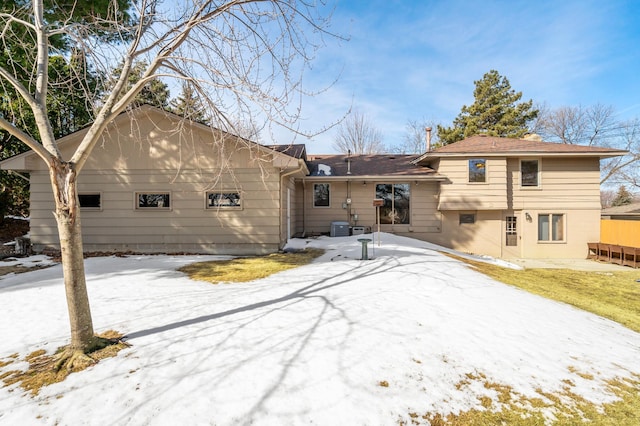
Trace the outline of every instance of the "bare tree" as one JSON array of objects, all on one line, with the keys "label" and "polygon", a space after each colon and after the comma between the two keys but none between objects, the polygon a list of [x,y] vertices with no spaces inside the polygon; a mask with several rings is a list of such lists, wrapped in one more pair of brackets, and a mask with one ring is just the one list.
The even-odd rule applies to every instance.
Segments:
[{"label": "bare tree", "polygon": [[616,196],[616,191],[609,189],[604,189],[600,191],[601,208],[607,208],[612,206],[612,203]]},{"label": "bare tree", "polygon": [[554,110],[546,109],[541,110],[541,115],[535,126],[536,130],[545,140],[571,144],[609,147],[628,151],[629,155],[603,160],[601,182],[626,182],[640,188],[640,176],[637,170],[637,163],[640,158],[640,123],[638,119],[627,121],[620,121],[615,119],[615,111],[613,107],[597,104],[592,106],[562,107]]},{"label": "bare tree", "polygon": [[[29,2],[15,1],[12,8],[0,7],[0,42],[5,46],[17,46],[29,53],[21,63],[9,60],[0,64],[0,84],[10,87],[28,104],[35,117],[38,134],[31,134],[4,117],[0,117],[0,127],[24,143],[48,164],[55,205],[55,216],[58,229],[71,331],[71,345],[59,358],[70,368],[78,361],[87,362],[86,354],[100,343],[94,332],[85,279],[80,215],[76,179],[109,123],[132,104],[147,84],[160,77],[187,81],[198,93],[214,122],[232,125],[227,116],[260,116],[267,122],[295,130],[303,92],[301,78],[315,49],[319,47],[315,36],[324,33],[327,23],[322,4],[289,0],[197,0],[171,3],[171,8],[156,0],[109,0],[108,12],[93,16],[94,7],[83,8],[83,2],[71,2],[71,7],[63,7],[54,2],[34,0]],[[85,84],[87,98],[94,107],[93,119],[77,149],[66,159],[57,145],[48,116],[49,57],[59,51],[60,40],[83,59],[82,63],[93,65],[112,80],[110,92],[106,97],[95,96]],[[135,64],[145,63],[136,82],[129,80]],[[82,71],[69,78],[69,84],[84,85]],[[121,69],[113,78],[111,70],[116,62]],[[125,11],[121,8],[124,3],[133,8]]]},{"label": "bare tree", "polygon": [[405,128],[405,132],[403,142],[399,145],[394,146],[391,150],[401,154],[417,154],[426,152],[427,138],[426,129],[428,128],[432,129],[430,135],[430,144],[432,148],[439,146],[439,140],[437,134],[437,126],[441,124],[433,120],[421,119],[423,120],[408,120]]},{"label": "bare tree", "polygon": [[353,111],[338,125],[336,134],[333,145],[335,149],[345,154],[349,152],[356,154],[373,154],[385,152],[385,148],[382,141],[382,133],[368,120],[366,116],[358,111]]}]

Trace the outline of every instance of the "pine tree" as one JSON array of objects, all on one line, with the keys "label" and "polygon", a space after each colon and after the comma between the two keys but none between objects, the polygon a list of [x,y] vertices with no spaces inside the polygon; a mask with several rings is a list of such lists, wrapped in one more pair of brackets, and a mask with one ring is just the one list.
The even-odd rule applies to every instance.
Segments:
[{"label": "pine tree", "polygon": [[187,83],[183,83],[181,94],[170,102],[170,110],[174,113],[190,120],[205,124],[210,124],[210,119],[203,104],[198,96],[198,93],[194,90],[193,86]]},{"label": "pine tree", "polygon": [[[158,78],[155,78],[146,84],[140,92],[136,95],[135,99],[131,104],[132,107],[137,107],[146,104],[167,110],[169,105],[170,92],[167,84]],[[135,63],[128,77],[126,88],[127,90],[134,86],[142,77],[142,75],[148,65],[145,61]],[[107,97],[110,92],[122,70],[122,65],[112,70],[112,80],[107,82],[105,92]]]},{"label": "pine tree", "polygon": [[613,207],[627,205],[633,203],[633,195],[628,191],[624,185],[621,185],[619,188],[615,198],[614,199],[611,204]]},{"label": "pine tree", "polygon": [[539,111],[533,108],[533,100],[518,103],[522,97],[522,92],[514,92],[507,78],[502,76],[494,69],[484,75],[482,79],[474,82],[475,86],[474,94],[475,102],[470,106],[463,106],[460,113],[454,120],[452,127],[445,127],[438,125],[438,137],[443,145],[453,143],[477,134],[485,134],[491,136],[495,136],[519,138],[524,136],[528,131],[528,124],[537,117]]}]

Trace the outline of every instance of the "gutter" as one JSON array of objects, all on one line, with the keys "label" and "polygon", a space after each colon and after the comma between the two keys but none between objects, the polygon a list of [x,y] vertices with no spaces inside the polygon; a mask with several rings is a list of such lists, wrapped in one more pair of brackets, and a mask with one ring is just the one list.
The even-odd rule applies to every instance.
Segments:
[{"label": "gutter", "polygon": [[30,179],[23,175],[13,170],[8,170],[9,173],[12,174],[16,175],[25,180],[28,182],[30,182]]},{"label": "gutter", "polygon": [[[281,212],[279,224],[279,235],[282,236],[282,227],[283,225],[282,216],[288,214],[283,207],[284,201],[284,195],[283,186],[285,178],[292,175],[303,171],[306,167],[306,163],[302,159],[298,159],[298,168],[288,172],[281,172],[280,177],[280,212]],[[286,217],[287,221],[287,226],[290,227],[291,226],[289,217]],[[288,242],[290,236],[290,232],[287,232],[286,238]]]},{"label": "gutter", "polygon": [[360,175],[356,176],[352,175],[348,177],[343,175],[306,176],[305,179],[312,181],[331,181],[354,182],[365,180],[370,181],[406,181],[408,180],[413,181],[415,180],[423,182],[436,181],[446,181],[447,177],[440,175],[431,176],[417,175],[391,175]]}]

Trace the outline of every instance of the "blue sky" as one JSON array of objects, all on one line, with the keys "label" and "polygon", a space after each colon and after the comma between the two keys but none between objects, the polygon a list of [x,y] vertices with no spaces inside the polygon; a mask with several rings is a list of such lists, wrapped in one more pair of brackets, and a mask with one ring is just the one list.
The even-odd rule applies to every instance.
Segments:
[{"label": "blue sky", "polygon": [[[509,79],[512,89],[523,92],[523,100],[533,99],[550,107],[602,104],[614,106],[621,120],[640,117],[640,1],[599,1],[577,0],[558,1],[368,0],[338,0],[330,29],[350,40],[327,39],[327,46],[321,50],[306,77],[312,89],[326,86],[339,76],[338,80],[326,93],[304,100],[302,129],[315,130],[338,119],[351,107],[360,111],[382,131],[386,146],[402,142],[407,121],[427,119],[450,125],[463,105],[473,103],[474,82],[493,69]],[[334,129],[305,141],[309,154],[333,153]]]}]

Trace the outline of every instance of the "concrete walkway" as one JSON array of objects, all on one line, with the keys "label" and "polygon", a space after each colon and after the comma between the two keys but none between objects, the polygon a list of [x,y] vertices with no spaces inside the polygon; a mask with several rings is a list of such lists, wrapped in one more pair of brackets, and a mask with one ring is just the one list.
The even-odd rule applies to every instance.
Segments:
[{"label": "concrete walkway", "polygon": [[526,269],[542,268],[547,269],[570,269],[582,271],[598,271],[602,272],[613,271],[637,271],[640,278],[640,269],[635,269],[627,266],[623,266],[611,263],[602,262],[586,259],[508,259],[507,261],[523,267]]}]

